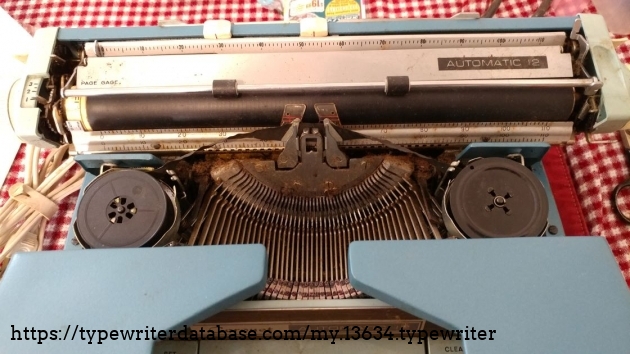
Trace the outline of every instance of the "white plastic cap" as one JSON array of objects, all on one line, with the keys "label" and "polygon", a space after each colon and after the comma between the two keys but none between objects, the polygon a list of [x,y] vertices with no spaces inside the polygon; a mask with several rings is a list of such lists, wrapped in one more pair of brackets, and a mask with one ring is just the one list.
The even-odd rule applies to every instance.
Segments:
[{"label": "white plastic cap", "polygon": [[317,17],[311,17],[307,18],[300,19],[300,37],[324,37],[328,36],[328,23],[325,18]]},{"label": "white plastic cap", "polygon": [[209,20],[204,22],[203,29],[203,35],[205,39],[229,39],[232,37],[231,32],[231,25],[230,21],[226,20]]}]

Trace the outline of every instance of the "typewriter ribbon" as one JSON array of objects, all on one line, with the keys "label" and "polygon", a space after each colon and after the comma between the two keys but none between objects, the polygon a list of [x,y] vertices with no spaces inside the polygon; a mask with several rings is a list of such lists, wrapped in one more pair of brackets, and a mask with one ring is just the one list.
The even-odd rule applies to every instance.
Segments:
[{"label": "typewriter ribbon", "polygon": [[[282,168],[272,159],[249,158],[234,160],[217,158],[208,151],[213,145],[206,146],[176,158],[155,169],[142,170],[110,168],[89,184],[78,207],[77,220],[74,227],[79,244],[87,248],[181,246],[263,243],[269,252],[269,283],[257,297],[267,299],[309,299],[324,296],[335,298],[359,298],[363,296],[349,285],[347,270],[347,246],[354,240],[381,240],[541,236],[546,232],[548,207],[545,191],[531,171],[510,156],[502,158],[485,158],[462,162],[454,169],[447,163],[381,139],[374,138],[331,124],[328,119],[319,124],[301,123],[297,118],[292,124],[233,136],[224,140],[254,139],[279,140],[292,135],[287,132],[304,132],[298,138],[304,143],[332,128],[341,140],[370,139],[380,144],[391,153],[370,154],[349,159],[346,167],[332,168],[321,142],[302,151],[301,162],[294,167]],[[180,163],[189,164],[193,170],[205,169],[199,165],[209,163],[207,170],[213,179],[204,183],[191,205],[181,207],[178,186],[170,179]],[[431,193],[425,180],[417,174],[443,176],[448,186],[446,193]],[[328,149],[340,141],[327,140]],[[301,180],[298,190],[293,184]],[[440,204],[449,205],[441,210]]]}]

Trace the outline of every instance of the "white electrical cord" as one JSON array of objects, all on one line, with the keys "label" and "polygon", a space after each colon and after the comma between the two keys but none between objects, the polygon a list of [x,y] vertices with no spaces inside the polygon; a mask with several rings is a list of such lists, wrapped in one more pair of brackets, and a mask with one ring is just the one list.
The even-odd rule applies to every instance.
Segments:
[{"label": "white electrical cord", "polygon": [[50,152],[39,170],[38,166],[41,149],[27,144],[25,160],[25,175],[23,183],[12,187],[10,192],[11,198],[0,209],[0,275],[6,266],[10,257],[15,251],[41,251],[43,244],[43,240],[48,219],[55,213],[56,207],[64,198],[80,189],[84,175],[83,169],[75,173],[67,181],[61,182],[74,164],[74,158],[63,159],[68,149],[67,145]]}]

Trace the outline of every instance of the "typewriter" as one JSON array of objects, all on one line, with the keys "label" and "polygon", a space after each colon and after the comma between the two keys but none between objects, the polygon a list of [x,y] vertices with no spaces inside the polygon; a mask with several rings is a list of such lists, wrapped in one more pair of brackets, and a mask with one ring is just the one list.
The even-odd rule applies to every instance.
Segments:
[{"label": "typewriter", "polygon": [[[219,20],[197,25],[115,28],[45,28],[35,34],[36,47],[27,59],[28,74],[11,85],[5,112],[17,136],[27,143],[50,149],[66,144],[87,175],[69,228],[65,251],[15,254],[0,284],[0,325],[6,353],[147,353],[271,352],[277,350],[495,354],[506,353],[622,353],[630,349],[630,294],[603,237],[566,237],[541,159],[551,144],[568,144],[576,134],[622,130],[630,119],[630,74],[617,58],[604,21],[598,14],[563,18],[481,19],[464,13],[449,20],[373,20],[330,22],[312,17],[298,22],[234,23]],[[193,331],[220,327],[227,331],[254,330],[253,338],[296,330],[308,337],[339,330],[344,341],[208,341],[190,337]],[[38,343],[6,339],[10,326],[58,330],[58,337]],[[463,330],[461,338],[420,338],[419,330]],[[150,328],[185,331],[178,341],[150,339]],[[79,339],[78,328],[108,331],[102,344]],[[141,340],[112,339],[111,330],[140,329]],[[495,331],[493,339],[469,338],[471,328]],[[61,301],[53,306],[42,300],[42,294]],[[379,328],[395,335],[376,340]]]}]

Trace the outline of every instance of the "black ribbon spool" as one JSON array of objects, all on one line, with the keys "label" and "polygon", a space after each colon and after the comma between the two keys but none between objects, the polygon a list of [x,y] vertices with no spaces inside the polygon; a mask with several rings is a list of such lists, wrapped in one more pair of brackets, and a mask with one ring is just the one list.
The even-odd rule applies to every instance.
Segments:
[{"label": "black ribbon spool", "polygon": [[449,211],[453,221],[465,238],[494,238],[536,236],[542,236],[546,230],[549,208],[549,204],[546,192],[540,181],[528,168],[509,158],[498,158],[494,157],[476,160],[468,164],[460,171],[451,184],[448,195]]},{"label": "black ribbon spool", "polygon": [[170,241],[171,236],[175,236],[179,222],[179,207],[172,190],[168,185],[143,171],[130,169],[122,170],[109,170],[95,178],[86,188],[83,196],[77,207],[77,218],[74,226],[77,239],[84,248],[105,248],[150,247],[162,245]]}]

